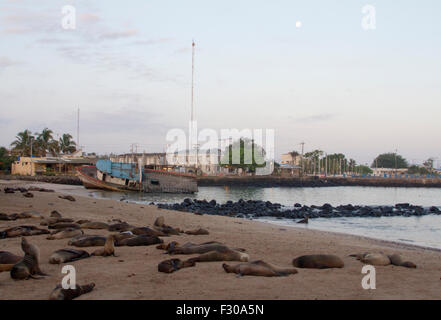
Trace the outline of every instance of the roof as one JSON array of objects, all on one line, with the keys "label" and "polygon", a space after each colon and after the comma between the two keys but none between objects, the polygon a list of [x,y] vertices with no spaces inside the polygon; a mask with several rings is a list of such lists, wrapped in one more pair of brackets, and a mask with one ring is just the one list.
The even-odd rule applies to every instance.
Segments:
[{"label": "roof", "polygon": [[53,163],[54,164],[59,163],[70,164],[68,163],[77,164],[92,164],[96,162],[94,159],[82,158],[64,158],[50,157],[46,157],[48,158],[40,159],[33,159],[32,161],[36,163],[49,164]]}]

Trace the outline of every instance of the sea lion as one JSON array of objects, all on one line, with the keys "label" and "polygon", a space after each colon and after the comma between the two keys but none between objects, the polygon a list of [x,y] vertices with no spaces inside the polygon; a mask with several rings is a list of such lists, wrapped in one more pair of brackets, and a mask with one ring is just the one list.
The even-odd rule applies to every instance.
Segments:
[{"label": "sea lion", "polygon": [[89,220],[85,219],[81,219],[75,222],[76,223],[81,225],[88,222],[92,222]]},{"label": "sea lion", "polygon": [[145,246],[163,243],[163,240],[155,236],[143,235],[138,235],[140,236],[136,236],[118,241],[116,242],[116,246]]},{"label": "sea lion", "polygon": [[34,275],[39,275],[46,276],[46,274],[41,271],[39,265],[39,249],[34,245],[29,243],[25,237],[22,237],[21,245],[23,252],[24,250],[25,255],[22,259],[13,266],[10,272],[11,278],[16,280],[20,280],[32,278],[35,278]]},{"label": "sea lion", "polygon": [[4,230],[0,232],[0,239],[7,238],[9,238],[21,236],[31,236],[36,235],[47,234],[51,233],[49,231],[44,229],[39,229],[38,227],[25,225],[23,226],[18,226],[9,228]]},{"label": "sea lion", "polygon": [[398,254],[387,255],[382,253],[365,253],[361,254],[353,254],[349,256],[355,257],[362,262],[366,264],[381,266],[385,266],[391,264],[396,266],[400,266],[410,268],[416,268],[417,266],[413,262],[407,261],[403,262],[402,257]]},{"label": "sea lion", "polygon": [[317,269],[334,268],[343,268],[344,264],[343,260],[335,255],[321,254],[315,255],[306,255],[295,258],[292,263],[295,267],[302,268],[313,268]]},{"label": "sea lion", "polygon": [[178,242],[174,241],[173,241],[169,243],[168,244],[164,243],[159,244],[159,245],[155,247],[160,250],[165,250],[167,251],[171,248],[169,247],[173,247],[179,245]]},{"label": "sea lion", "polygon": [[191,235],[208,235],[209,233],[206,229],[198,228],[200,229],[190,230],[185,232],[186,234]]},{"label": "sea lion", "polygon": [[60,229],[56,231],[46,238],[48,240],[54,240],[59,239],[72,238],[79,235],[83,235],[85,233],[80,229],[71,228],[67,228],[65,229]]},{"label": "sea lion", "polygon": [[221,243],[217,242],[208,242],[200,244],[186,243],[182,246],[172,245],[168,248],[168,253],[171,254],[203,254],[212,251],[220,251],[229,249],[227,246]]},{"label": "sea lion", "polygon": [[79,247],[102,246],[105,246],[106,238],[102,236],[94,235],[81,235],[73,238],[68,242],[68,245]]},{"label": "sea lion", "polygon": [[249,260],[249,255],[245,253],[234,250],[228,249],[223,249],[221,250],[211,251],[196,257],[188,259],[188,261],[193,262],[202,262],[223,261],[233,261],[248,262]]},{"label": "sea lion", "polygon": [[134,235],[141,235],[160,236],[167,236],[166,234],[160,231],[152,229],[148,227],[138,227],[130,230]]},{"label": "sea lion", "polygon": [[261,260],[251,262],[247,263],[243,263],[233,266],[226,264],[221,265],[227,273],[235,273],[239,276],[249,275],[256,276],[264,276],[268,277],[277,276],[287,276],[291,274],[295,274],[299,272],[295,269],[287,268],[281,268],[267,263]]},{"label": "sea lion", "polygon": [[14,213],[16,214],[10,214],[0,213],[0,220],[5,221],[12,221],[17,219],[18,218],[18,214]]},{"label": "sea lion", "polygon": [[86,222],[82,224],[79,226],[83,229],[108,229],[109,227],[109,225],[105,223],[101,222]]},{"label": "sea lion", "polygon": [[7,194],[11,194],[16,192],[14,191],[18,191],[17,190],[13,188],[9,188],[7,187],[3,189],[5,190],[3,191]]},{"label": "sea lion", "polygon": [[68,200],[74,202],[72,201],[76,201],[77,200],[73,197],[69,195],[62,195],[58,196],[58,198]]},{"label": "sea lion", "polygon": [[129,225],[127,222],[121,222],[123,223],[119,223],[113,224],[108,227],[108,231],[113,232],[120,232],[129,231],[134,228],[136,227],[134,226]]},{"label": "sea lion", "polygon": [[160,216],[155,220],[154,225],[154,226],[159,227],[161,227],[165,225],[165,218],[162,216]]},{"label": "sea lion", "polygon": [[303,224],[308,224],[309,218],[308,216],[305,216],[304,219],[301,220],[296,223]]},{"label": "sea lion", "polygon": [[61,218],[62,216],[57,210],[53,210],[50,215],[50,217],[57,218]]},{"label": "sea lion", "polygon": [[183,232],[178,228],[174,228],[165,224],[165,218],[162,216],[161,216],[157,218],[154,223],[154,228],[159,231],[167,235],[181,235],[179,234]]},{"label": "sea lion", "polygon": [[91,284],[81,285],[77,285],[76,284],[75,289],[63,289],[61,285],[57,285],[55,289],[51,292],[49,299],[50,300],[72,300],[82,295],[90,292],[94,289],[95,285],[95,283],[89,283]]},{"label": "sea lion", "polygon": [[126,231],[116,234],[114,234],[113,233],[115,242],[121,241],[121,240],[134,237],[135,235],[130,231]]},{"label": "sea lion", "polygon": [[38,218],[42,219],[43,218],[41,214],[39,212],[35,211],[27,211],[18,214],[18,219],[34,218]]},{"label": "sea lion", "polygon": [[23,257],[15,255],[15,254],[5,251],[0,251],[0,264],[14,264],[20,261]]},{"label": "sea lion", "polygon": [[0,264],[0,272],[3,272],[12,270],[12,269],[14,265],[15,264]]},{"label": "sea lion", "polygon": [[46,218],[41,221],[40,224],[40,225],[45,226],[51,226],[58,223],[71,223],[75,221],[73,219],[65,218],[49,217],[51,218]]},{"label": "sea lion", "polygon": [[105,257],[110,256],[110,255],[115,256],[115,252],[114,243],[115,240],[114,235],[109,235],[106,240],[104,247],[96,250],[90,255],[95,256],[101,256]]},{"label": "sea lion", "polygon": [[59,223],[52,224],[47,227],[50,229],[61,229],[72,228],[79,229],[82,227],[78,224],[74,223],[61,222]]},{"label": "sea lion", "polygon": [[90,257],[89,253],[83,250],[71,249],[72,248],[68,248],[64,249],[61,249],[56,251],[51,255],[49,259],[49,263],[54,264],[58,264],[75,261],[77,260],[84,259]]},{"label": "sea lion", "polygon": [[171,273],[187,267],[191,267],[195,266],[195,262],[187,260],[188,261],[182,261],[179,259],[171,259],[163,261],[162,262],[158,264],[158,271],[160,272],[167,273]]}]

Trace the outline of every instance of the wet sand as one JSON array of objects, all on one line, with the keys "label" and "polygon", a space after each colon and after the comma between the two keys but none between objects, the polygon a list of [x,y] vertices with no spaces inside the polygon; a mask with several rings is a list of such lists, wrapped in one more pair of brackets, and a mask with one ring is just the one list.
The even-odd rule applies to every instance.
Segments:
[{"label": "wet sand", "polygon": [[[195,236],[185,235],[162,237],[165,242],[173,241],[199,243],[209,241],[220,241],[231,247],[244,247],[252,260],[262,260],[283,267],[290,267],[292,259],[300,255],[323,253],[335,254],[341,257],[345,264],[345,268],[324,270],[298,269],[298,274],[287,277],[273,278],[245,276],[241,278],[225,273],[220,262],[197,263],[196,267],[183,269],[171,274],[158,273],[157,269],[158,263],[171,257],[154,247],[116,247],[116,257],[94,257],[69,263],[76,267],[78,284],[96,282],[96,289],[78,299],[439,299],[441,295],[441,253],[436,250],[336,233],[277,226],[261,222],[219,216],[199,215],[159,209],[153,206],[90,198],[80,187],[0,180],[0,212],[9,214],[35,210],[47,217],[53,209],[59,211],[64,217],[107,222],[112,219],[120,219],[137,226],[151,226],[158,216],[164,215],[166,224],[186,230],[202,227],[209,231],[211,235]],[[29,241],[39,247],[41,252],[41,269],[51,275],[43,280],[32,280],[15,281],[10,278],[9,272],[0,273],[0,299],[47,299],[53,288],[60,283],[63,276],[61,272],[62,265],[52,265],[48,263],[49,256],[56,250],[68,247],[68,239],[56,240],[46,240],[47,235],[27,237]],[[390,265],[376,268],[376,290],[364,290],[361,285],[363,264],[347,255],[366,251],[390,253],[400,253],[404,259],[416,262],[418,269],[409,269]],[[5,194],[2,188],[35,185],[58,190],[54,193],[33,192],[35,198],[25,198],[21,193]],[[0,239],[0,249],[21,255],[20,238]],[[39,225],[40,220],[32,218],[13,221],[0,221],[0,230],[19,225]],[[73,202],[57,198],[60,193],[73,194],[77,201]],[[107,230],[85,230],[86,234],[108,234]],[[184,259],[192,257],[178,255],[173,257]],[[80,248],[92,252],[95,248]]]}]

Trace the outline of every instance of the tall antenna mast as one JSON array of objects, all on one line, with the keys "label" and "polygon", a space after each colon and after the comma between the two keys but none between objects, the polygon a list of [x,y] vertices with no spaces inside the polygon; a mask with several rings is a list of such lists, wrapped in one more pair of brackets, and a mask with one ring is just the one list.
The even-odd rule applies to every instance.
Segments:
[{"label": "tall antenna mast", "polygon": [[191,120],[192,124],[194,120],[194,65],[195,47],[195,43],[193,39],[192,41],[192,79],[191,98]]}]

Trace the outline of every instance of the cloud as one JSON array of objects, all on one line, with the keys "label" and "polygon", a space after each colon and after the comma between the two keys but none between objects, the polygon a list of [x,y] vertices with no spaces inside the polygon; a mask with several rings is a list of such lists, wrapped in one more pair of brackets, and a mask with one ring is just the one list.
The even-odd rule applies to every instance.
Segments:
[{"label": "cloud", "polygon": [[16,61],[4,56],[0,56],[0,70],[4,69],[11,66],[22,64],[22,62]]},{"label": "cloud", "polygon": [[116,39],[132,37],[136,35],[137,35],[138,31],[133,29],[131,30],[127,30],[116,32],[107,32],[100,35],[100,38],[103,39]]}]

